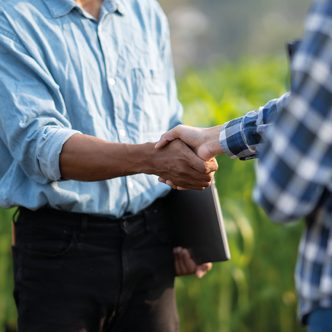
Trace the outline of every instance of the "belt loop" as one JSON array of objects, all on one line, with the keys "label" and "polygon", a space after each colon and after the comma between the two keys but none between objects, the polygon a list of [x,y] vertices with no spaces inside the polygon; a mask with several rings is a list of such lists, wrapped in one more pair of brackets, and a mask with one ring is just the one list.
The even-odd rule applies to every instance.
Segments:
[{"label": "belt loop", "polygon": [[15,223],[17,222],[18,216],[20,212],[20,207],[17,207],[15,211],[12,216],[12,222]]},{"label": "belt loop", "polygon": [[11,230],[12,238],[11,245],[14,246],[16,245],[16,223],[18,219],[18,216],[20,212],[20,208],[18,206],[17,208],[13,214],[12,217],[11,226]]}]

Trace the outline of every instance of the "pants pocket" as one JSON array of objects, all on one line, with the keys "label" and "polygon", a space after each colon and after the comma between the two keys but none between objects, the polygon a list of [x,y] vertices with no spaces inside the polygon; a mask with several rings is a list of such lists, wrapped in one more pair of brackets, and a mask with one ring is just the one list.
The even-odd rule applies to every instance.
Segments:
[{"label": "pants pocket", "polygon": [[15,232],[16,234],[14,240],[16,247],[25,254],[32,255],[38,257],[60,257],[65,255],[73,248],[76,238],[76,231],[74,227],[67,226],[54,223],[50,220],[35,221],[33,220],[20,220],[20,217],[15,224]]}]

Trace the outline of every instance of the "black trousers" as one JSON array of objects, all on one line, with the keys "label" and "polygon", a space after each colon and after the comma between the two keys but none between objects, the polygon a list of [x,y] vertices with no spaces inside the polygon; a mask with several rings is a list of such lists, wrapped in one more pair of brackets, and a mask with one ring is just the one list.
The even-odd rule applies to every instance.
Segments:
[{"label": "black trousers", "polygon": [[22,208],[16,223],[16,243],[13,247],[15,288],[14,293],[18,311],[18,332],[108,332],[112,331],[133,332],[173,332],[179,330],[174,290],[174,266],[170,234],[167,221],[164,214],[156,204],[137,216],[114,220],[86,215],[61,212],[50,209],[42,209],[35,212]]}]

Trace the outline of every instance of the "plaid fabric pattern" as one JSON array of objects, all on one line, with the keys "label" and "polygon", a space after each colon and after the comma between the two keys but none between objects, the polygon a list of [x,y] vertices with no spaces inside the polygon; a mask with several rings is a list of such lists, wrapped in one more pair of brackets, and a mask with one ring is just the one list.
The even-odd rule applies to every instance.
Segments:
[{"label": "plaid fabric pattern", "polygon": [[255,158],[260,154],[260,151],[264,144],[264,139],[268,130],[271,126],[272,122],[287,100],[288,98],[288,93],[278,99],[272,100],[262,107],[257,111],[251,111],[244,116],[233,120],[225,124],[222,128],[220,135],[220,141],[224,152],[233,159],[238,158],[242,160],[247,160]]},{"label": "plaid fabric pattern", "polygon": [[241,118],[226,123],[221,130],[220,139],[225,152],[233,158],[249,159],[258,156],[257,175],[257,185],[254,192],[255,199],[266,211],[273,220],[284,222],[305,216],[306,227],[300,245],[296,273],[296,283],[299,296],[299,316],[304,322],[308,313],[316,307],[332,307],[332,138],[332,0],[318,0],[313,3],[307,19],[304,38],[292,61],[292,86],[290,94],[270,102],[256,112],[251,112]]}]

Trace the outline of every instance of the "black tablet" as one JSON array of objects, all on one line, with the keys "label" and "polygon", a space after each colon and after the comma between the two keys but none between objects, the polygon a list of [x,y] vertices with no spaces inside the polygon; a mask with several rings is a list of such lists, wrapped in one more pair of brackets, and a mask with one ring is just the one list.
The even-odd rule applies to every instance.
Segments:
[{"label": "black tablet", "polygon": [[168,208],[168,213],[172,228],[174,239],[174,246],[180,246],[189,249],[193,258],[197,264],[208,262],[226,261],[230,259],[230,253],[217,191],[215,185],[212,186],[202,191],[188,190],[180,191],[174,190],[166,197],[169,201]]}]

